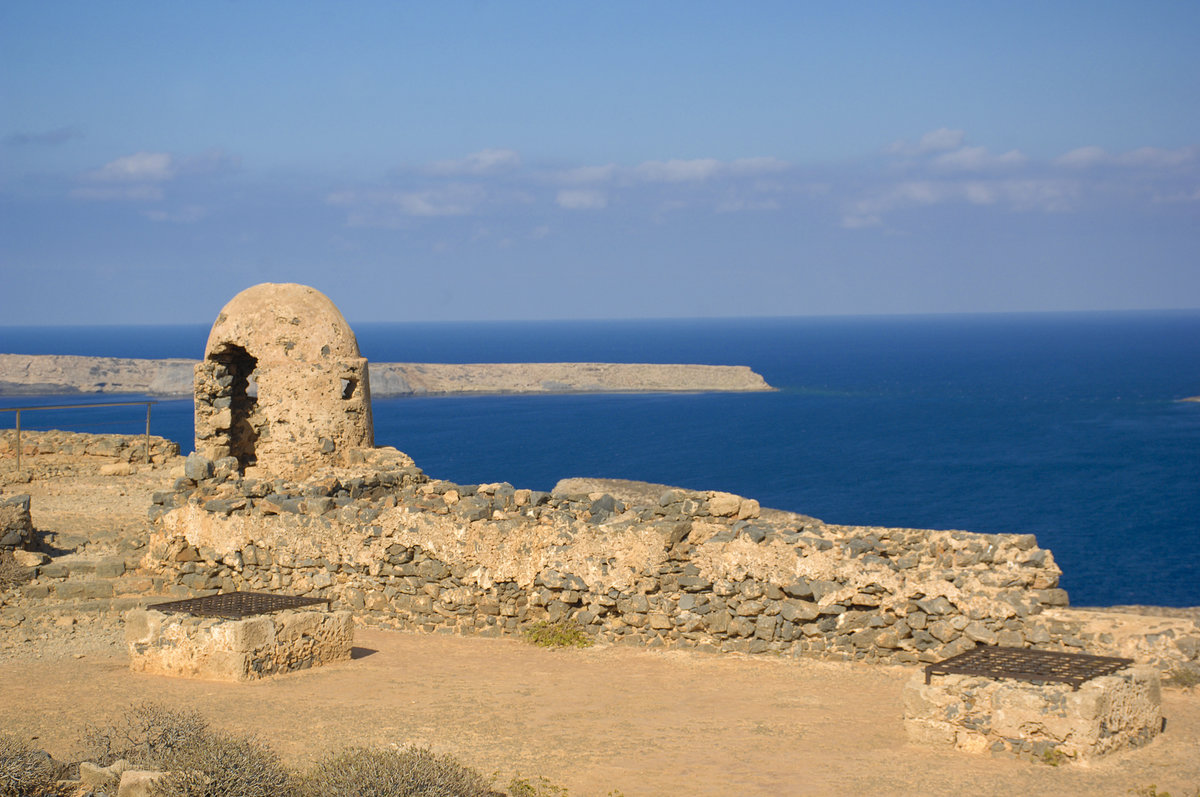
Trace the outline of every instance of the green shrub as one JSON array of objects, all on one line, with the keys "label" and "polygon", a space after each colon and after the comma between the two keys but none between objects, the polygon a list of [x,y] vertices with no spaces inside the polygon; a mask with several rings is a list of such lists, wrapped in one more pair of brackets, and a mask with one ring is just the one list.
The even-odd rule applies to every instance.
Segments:
[{"label": "green shrub", "polygon": [[527,627],[523,632],[523,636],[531,643],[540,647],[587,647],[593,645],[593,639],[582,626],[573,620],[564,619],[553,622],[546,620],[536,622]]},{"label": "green shrub", "polygon": [[0,733],[0,797],[30,797],[34,795],[51,794],[57,775],[57,768],[52,759],[42,751],[34,749],[23,740],[10,734]]},{"label": "green shrub", "polygon": [[488,797],[493,794],[489,781],[476,771],[459,763],[452,756],[435,754],[427,749],[410,746],[403,749],[353,748],[323,758],[305,775],[299,792],[304,797]]},{"label": "green shrub", "polygon": [[153,703],[140,703],[126,710],[114,724],[105,727],[89,726],[85,728],[81,758],[105,767],[123,758],[135,767],[152,769],[164,767],[166,762],[185,750],[193,748],[208,735],[208,724],[197,712],[169,709]]},{"label": "green shrub", "polygon": [[175,751],[163,762],[168,773],[158,787],[164,797],[285,797],[294,793],[292,777],[275,752],[264,743],[255,739],[210,732],[188,745]]}]

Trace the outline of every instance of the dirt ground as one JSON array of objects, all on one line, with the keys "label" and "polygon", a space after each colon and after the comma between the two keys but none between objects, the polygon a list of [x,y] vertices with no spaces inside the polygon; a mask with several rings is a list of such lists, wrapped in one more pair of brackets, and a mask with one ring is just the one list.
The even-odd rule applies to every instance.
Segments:
[{"label": "dirt ground", "polygon": [[[1167,730],[1149,745],[1084,764],[1048,765],[910,746],[902,726],[901,688],[917,669],[815,661],[610,647],[558,651],[538,649],[520,641],[359,629],[352,661],[250,684],[212,683],[129,672],[119,637],[119,618],[96,618],[68,625],[50,624],[37,633],[0,634],[0,730],[29,736],[60,760],[71,760],[84,725],[112,720],[125,708],[142,700],[201,711],[216,727],[260,735],[290,761],[298,764],[347,745],[424,744],[506,782],[514,773],[545,777],[577,797],[619,791],[625,795],[1125,795],[1155,785],[1160,793],[1194,796],[1200,788],[1200,691],[1163,690]],[[170,480],[166,471],[127,477],[72,476],[3,486],[3,493],[30,492],[34,497],[35,524],[67,541],[100,550],[142,527],[150,489]],[[22,610],[12,604],[0,607],[0,614]]]}]

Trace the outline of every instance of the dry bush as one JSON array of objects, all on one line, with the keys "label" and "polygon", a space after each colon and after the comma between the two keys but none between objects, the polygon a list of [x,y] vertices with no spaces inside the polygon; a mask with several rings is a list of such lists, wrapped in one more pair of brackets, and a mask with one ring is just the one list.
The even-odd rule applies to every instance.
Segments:
[{"label": "dry bush", "polygon": [[197,712],[171,709],[152,703],[141,703],[133,706],[124,712],[114,724],[105,727],[87,726],[84,731],[82,759],[107,767],[118,759],[122,759],[139,768],[162,768],[166,762],[186,750],[193,748],[209,735],[207,723]]},{"label": "dry bush", "polygon": [[21,566],[15,560],[13,552],[8,550],[0,550],[0,592],[17,587],[33,579],[34,569]]},{"label": "dry bush", "polygon": [[10,734],[0,733],[0,797],[31,797],[35,795],[52,794],[57,774],[57,767],[47,754],[30,746],[23,740]]},{"label": "dry bush", "polygon": [[488,780],[476,771],[459,763],[449,755],[439,756],[427,749],[410,746],[400,750],[353,748],[326,757],[318,762],[304,777],[300,791],[301,797],[490,797],[497,793],[492,791]]},{"label": "dry bush", "polygon": [[159,792],[164,797],[285,797],[294,793],[292,777],[275,752],[264,743],[255,739],[208,732],[197,742],[176,752],[164,763],[169,773],[159,784]]}]

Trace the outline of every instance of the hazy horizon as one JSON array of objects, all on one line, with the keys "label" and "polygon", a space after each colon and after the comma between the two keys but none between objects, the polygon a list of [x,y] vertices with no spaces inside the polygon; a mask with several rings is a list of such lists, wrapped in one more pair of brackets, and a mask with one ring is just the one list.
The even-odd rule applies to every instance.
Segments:
[{"label": "hazy horizon", "polygon": [[208,322],[236,292],[263,281],[314,285],[358,322],[901,315],[1200,308],[1200,47],[1200,5],[1168,2],[856,3],[613,2],[605,5],[322,3],[185,4],[11,1],[0,9],[0,260],[5,281],[0,316],[7,325]]}]

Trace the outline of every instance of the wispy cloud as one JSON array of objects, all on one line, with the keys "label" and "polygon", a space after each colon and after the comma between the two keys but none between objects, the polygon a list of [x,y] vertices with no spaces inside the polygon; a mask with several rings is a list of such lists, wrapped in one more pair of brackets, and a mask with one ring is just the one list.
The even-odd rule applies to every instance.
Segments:
[{"label": "wispy cloud", "polygon": [[[223,150],[214,148],[193,156],[179,157],[171,153],[142,151],[117,158],[78,177],[79,185],[69,191],[69,196],[76,199],[94,200],[159,201],[166,197],[165,187],[173,181],[219,175],[235,171],[241,168],[240,158]],[[194,212],[176,211],[184,216],[178,218],[165,211],[143,214],[152,220],[176,220],[193,221]]]},{"label": "wispy cloud", "polygon": [[647,161],[634,168],[631,173],[635,178],[652,182],[677,182],[700,181],[723,176],[750,176],[783,171],[789,168],[790,164],[778,159],[766,157],[722,161],[710,158],[685,160],[677,159],[662,161]]},{"label": "wispy cloud", "polygon": [[956,203],[980,206],[999,206],[1012,211],[1034,211],[1057,212],[1068,210],[1079,192],[1079,186],[1071,180],[1026,178],[1028,179],[912,180],[880,185],[849,204],[842,216],[842,227],[853,229],[883,225],[885,214],[915,208]]},{"label": "wispy cloud", "polygon": [[586,189],[565,189],[559,191],[555,200],[557,205],[563,208],[573,210],[592,210],[605,208],[608,203],[607,195],[601,191]]},{"label": "wispy cloud", "polygon": [[434,174],[445,175],[483,175],[516,168],[522,163],[519,154],[511,149],[487,149],[468,155],[461,159],[439,161],[428,165],[428,171]]},{"label": "wispy cloud", "polygon": [[161,201],[164,197],[164,190],[158,185],[137,184],[124,186],[83,186],[69,190],[69,197],[76,199],[104,201],[113,200],[146,201]]},{"label": "wispy cloud", "polygon": [[171,179],[177,173],[172,154],[160,152],[138,152],[131,155],[120,157],[85,175],[87,179],[100,182],[159,182]]},{"label": "wispy cloud", "polygon": [[1001,154],[993,154],[983,146],[969,147],[964,146],[937,156],[931,161],[935,167],[947,170],[970,171],[983,171],[1015,167],[1026,163],[1028,158],[1018,151],[1014,150]]},{"label": "wispy cloud", "polygon": [[64,144],[72,140],[83,138],[84,134],[81,128],[74,126],[68,126],[45,131],[29,132],[15,132],[5,137],[3,142],[8,146],[18,147],[31,146],[56,146]]},{"label": "wispy cloud", "polygon": [[199,222],[208,216],[208,210],[202,206],[196,205],[188,205],[174,211],[167,211],[159,209],[146,211],[142,214],[151,221],[189,224]]},{"label": "wispy cloud", "polygon": [[1197,147],[1186,147],[1175,149],[1167,149],[1152,147],[1143,147],[1123,153],[1112,154],[1100,146],[1084,146],[1067,152],[1055,160],[1056,165],[1078,169],[1083,169],[1096,166],[1112,166],[1162,168],[1176,167],[1195,161],[1197,156]]},{"label": "wispy cloud", "polygon": [[886,151],[892,154],[912,156],[955,150],[961,147],[965,139],[965,132],[958,129],[940,128],[924,134],[916,143],[905,140],[897,140],[887,147]]},{"label": "wispy cloud", "polygon": [[327,204],[348,208],[347,225],[353,227],[399,227],[408,219],[471,215],[487,196],[483,188],[476,185],[454,183],[429,189],[412,191],[394,190],[345,190],[334,192],[326,197]]}]

